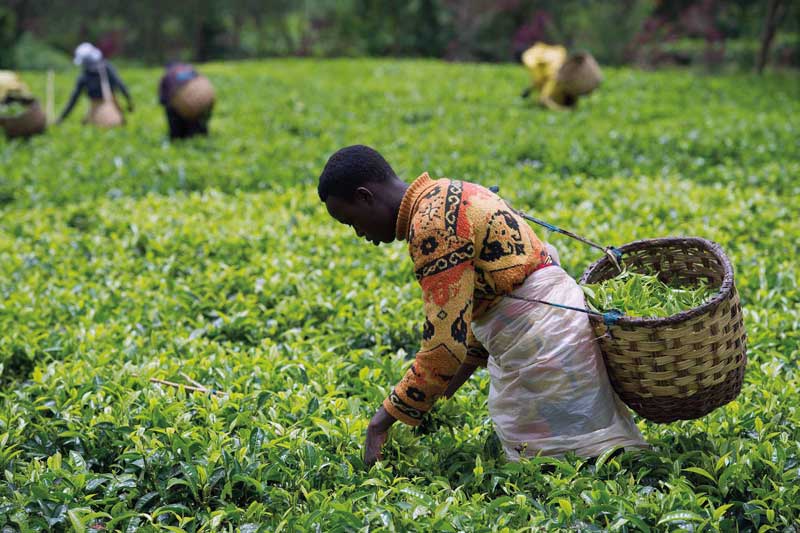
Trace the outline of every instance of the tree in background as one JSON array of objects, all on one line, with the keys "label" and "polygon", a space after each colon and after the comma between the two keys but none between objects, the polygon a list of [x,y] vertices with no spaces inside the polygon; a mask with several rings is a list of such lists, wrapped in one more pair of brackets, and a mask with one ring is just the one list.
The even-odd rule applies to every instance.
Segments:
[{"label": "tree in background", "polygon": [[772,49],[778,64],[798,64],[800,2],[769,0],[769,10],[764,10],[764,0],[410,0],[402,2],[383,0],[188,0],[180,2],[113,0],[6,0],[0,11],[0,67],[38,68],[66,64],[77,42],[93,41],[110,57],[123,57],[146,64],[161,64],[172,59],[200,62],[219,59],[274,56],[393,56],[436,57],[454,60],[509,61],[535,42],[561,43],[573,49],[589,49],[602,64],[637,63],[648,67],[664,64],[703,63],[712,66],[728,60],[744,65],[765,65]]},{"label": "tree in background", "polygon": [[687,64],[700,61],[709,67],[718,66],[725,62],[747,67],[768,60],[770,47],[778,25],[783,22],[787,37],[781,44],[778,56],[780,64],[797,66],[800,29],[800,4],[777,1],[774,10],[766,9],[764,0],[659,0],[656,7],[643,25],[633,47],[636,51],[634,62],[644,65]]},{"label": "tree in background", "polygon": [[787,12],[787,3],[782,0],[769,0],[766,15],[764,19],[764,23],[759,54],[756,66],[758,74],[762,73],[769,59],[769,54],[778,26]]},{"label": "tree in background", "polygon": [[0,6],[0,70],[5,65],[9,68],[14,68],[14,46],[18,38],[16,34],[16,17],[14,12],[10,9],[6,7]]}]

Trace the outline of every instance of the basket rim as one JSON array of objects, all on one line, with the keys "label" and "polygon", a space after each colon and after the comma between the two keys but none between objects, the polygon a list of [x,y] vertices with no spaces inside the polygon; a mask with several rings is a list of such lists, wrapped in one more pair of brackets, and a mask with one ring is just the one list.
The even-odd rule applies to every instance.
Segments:
[{"label": "basket rim", "polygon": [[23,119],[41,110],[41,106],[38,101],[34,99],[26,106],[24,110],[20,112],[15,115],[4,115],[0,114],[0,122],[4,123],[8,122],[9,123]]},{"label": "basket rim", "polygon": [[192,82],[199,81],[197,80],[207,82],[211,87],[213,91],[214,87],[210,79],[203,75],[198,73],[198,75],[184,82],[179,85],[170,99],[172,101],[189,86]]},{"label": "basket rim", "polygon": [[[615,325],[644,326],[661,326],[678,324],[701,315],[706,314],[730,297],[734,289],[734,276],[732,264],[720,245],[715,242],[701,237],[689,236],[672,236],[666,237],[639,240],[628,243],[617,248],[623,254],[649,248],[660,248],[680,242],[693,244],[708,250],[718,259],[723,268],[724,274],[722,282],[716,295],[699,306],[667,317],[632,317],[625,315],[616,321]],[[588,266],[584,272],[579,282],[586,285],[588,277],[601,267],[610,265],[610,260],[608,256],[604,256]],[[591,320],[598,317],[590,315]],[[586,308],[590,310],[587,303]]]}]

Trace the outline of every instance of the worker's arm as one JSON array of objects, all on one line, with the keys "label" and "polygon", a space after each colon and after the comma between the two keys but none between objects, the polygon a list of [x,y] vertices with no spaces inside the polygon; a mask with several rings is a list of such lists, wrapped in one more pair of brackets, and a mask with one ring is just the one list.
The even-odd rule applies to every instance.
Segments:
[{"label": "worker's arm", "polygon": [[69,100],[65,107],[59,116],[57,122],[61,122],[66,119],[73,109],[82,91],[86,85],[85,77],[82,74],[77,81]]}]

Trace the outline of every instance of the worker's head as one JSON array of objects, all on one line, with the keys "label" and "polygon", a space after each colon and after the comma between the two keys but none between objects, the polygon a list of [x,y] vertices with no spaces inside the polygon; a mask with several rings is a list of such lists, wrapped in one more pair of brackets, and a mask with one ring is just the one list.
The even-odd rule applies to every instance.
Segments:
[{"label": "worker's head", "polygon": [[166,71],[168,71],[176,67],[189,67],[190,65],[179,60],[171,60],[166,63],[164,67]]},{"label": "worker's head", "polygon": [[397,176],[387,161],[375,150],[362,144],[342,148],[329,158],[319,179],[318,192],[320,198],[325,204],[330,215],[340,223],[353,227],[357,235],[375,244],[392,242],[395,238],[395,225],[400,204],[407,186]]},{"label": "worker's head", "polygon": [[103,55],[101,51],[90,43],[84,42],[79,45],[75,50],[74,57],[74,65],[86,67],[99,62],[103,59]]}]

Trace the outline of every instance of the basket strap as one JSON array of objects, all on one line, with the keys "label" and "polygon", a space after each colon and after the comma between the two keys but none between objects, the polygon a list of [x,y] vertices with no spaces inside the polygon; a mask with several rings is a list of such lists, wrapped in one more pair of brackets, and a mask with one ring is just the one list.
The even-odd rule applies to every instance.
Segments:
[{"label": "basket strap", "polygon": [[[519,215],[525,219],[535,223],[551,231],[563,234],[595,248],[601,251],[608,256],[613,265],[621,272],[620,262],[622,258],[622,252],[617,248],[613,246],[608,246],[604,247],[601,245],[567,230],[562,229],[547,222],[532,216],[520,210],[515,209],[511,207],[507,200],[504,200],[509,207]],[[499,186],[495,185],[488,188],[491,192],[499,193]]]},{"label": "basket strap", "polygon": [[504,297],[534,303],[538,303],[547,305],[558,308],[581,312],[587,314],[601,317],[606,326],[611,326],[617,323],[620,319],[624,317],[623,313],[615,309],[610,310],[602,313],[598,312],[571,306],[549,302],[542,300],[522,297],[511,294],[507,294],[502,296]]},{"label": "basket strap", "polygon": [[[597,243],[576,234],[553,225],[514,208],[509,204],[507,200],[504,200],[510,208],[525,219],[544,227],[548,230],[563,234],[586,244],[600,250],[607,255],[614,266],[622,273],[620,262],[622,258],[622,252],[617,248],[613,246],[608,246],[604,247]],[[615,308],[603,313],[566,305],[549,302],[543,300],[526,298],[521,297],[506,293],[505,297],[535,303],[545,304],[550,306],[584,313],[590,315],[601,317],[606,326],[612,326],[626,315]],[[495,185],[487,188],[492,192],[499,193],[499,186]]]},{"label": "basket strap", "polygon": [[99,66],[99,73],[101,81],[101,90],[102,96],[104,101],[112,101],[113,97],[113,94],[111,90],[107,72],[105,63],[101,62]]}]

